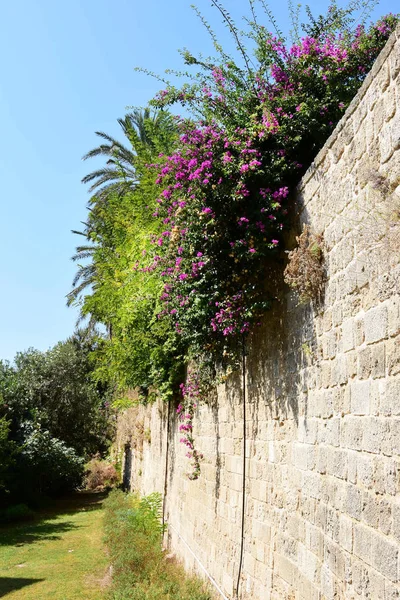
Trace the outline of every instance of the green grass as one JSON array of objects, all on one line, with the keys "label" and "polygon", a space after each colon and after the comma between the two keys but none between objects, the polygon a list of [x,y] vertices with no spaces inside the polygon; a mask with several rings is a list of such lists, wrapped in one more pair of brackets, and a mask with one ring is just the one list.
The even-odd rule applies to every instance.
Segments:
[{"label": "green grass", "polygon": [[182,566],[174,560],[167,560],[161,546],[162,533],[163,529],[160,521],[161,495],[155,494],[141,498],[133,494],[124,494],[120,491],[113,491],[105,503],[105,536],[113,568],[113,582],[108,594],[109,600],[211,600],[211,595],[202,581],[185,573]]},{"label": "green grass", "polygon": [[102,519],[103,515],[102,502],[104,495],[98,494],[80,493],[55,503],[52,509],[40,514],[36,520],[0,528],[0,597],[10,600],[103,600],[106,595],[109,560],[105,552],[103,541]]}]

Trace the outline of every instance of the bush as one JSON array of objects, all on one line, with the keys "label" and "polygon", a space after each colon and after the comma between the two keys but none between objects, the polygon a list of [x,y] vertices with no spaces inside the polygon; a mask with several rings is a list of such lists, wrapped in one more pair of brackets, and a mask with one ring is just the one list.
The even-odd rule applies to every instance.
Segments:
[{"label": "bush", "polygon": [[40,428],[40,426],[29,422],[22,425],[23,435],[23,441],[21,450],[19,454],[10,488],[13,497],[22,498],[29,500],[36,495],[56,495],[73,490],[81,485],[84,472],[84,460],[78,456],[74,449],[69,447],[59,439],[53,438],[49,432]]},{"label": "bush", "polygon": [[206,592],[202,583],[196,579],[187,577],[181,566],[170,562],[166,562],[161,545],[164,528],[161,522],[161,496],[155,493],[141,499],[136,495],[127,495],[120,491],[113,491],[105,502],[105,536],[113,568],[113,583],[110,593],[110,599],[116,600],[211,600],[211,595]]},{"label": "bush", "polygon": [[87,462],[84,482],[86,489],[91,490],[101,489],[113,487],[119,483],[120,477],[114,465],[107,461],[94,457],[88,464]]},{"label": "bush", "polygon": [[0,523],[8,523],[16,521],[30,520],[36,515],[26,504],[20,503],[21,504],[14,505],[4,510],[0,510]]}]

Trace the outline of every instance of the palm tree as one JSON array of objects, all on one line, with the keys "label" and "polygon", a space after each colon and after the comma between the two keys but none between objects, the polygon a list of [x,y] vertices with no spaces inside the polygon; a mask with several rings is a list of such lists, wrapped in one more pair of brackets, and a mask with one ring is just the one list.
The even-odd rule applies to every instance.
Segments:
[{"label": "palm tree", "polygon": [[143,110],[136,109],[117,120],[125,136],[130,141],[131,149],[111,136],[103,132],[96,132],[96,135],[106,141],[83,156],[83,160],[100,156],[107,157],[106,166],[91,172],[82,179],[82,183],[91,183],[90,192],[95,194],[98,200],[105,200],[110,193],[121,195],[135,188],[138,183],[136,170],[138,155],[145,153],[151,154],[157,145],[155,137],[159,138],[160,134],[170,139],[176,128],[171,114],[160,111],[151,111],[148,107]]},{"label": "palm tree", "polygon": [[[88,288],[93,286],[95,283],[96,275],[96,271],[94,262],[90,262],[87,264],[78,263],[78,268],[72,283],[72,290],[67,295],[67,306],[71,306],[77,303],[83,291]],[[96,249],[95,245],[83,245],[78,247],[77,245],[75,254],[70,259],[75,262],[90,259],[92,259]],[[73,233],[84,236],[86,236],[85,232],[74,231]]]},{"label": "palm tree", "polygon": [[[126,147],[123,143],[103,132],[95,133],[106,142],[88,152],[83,159],[103,156],[107,158],[106,166],[90,173],[83,178],[82,182],[91,184],[89,191],[93,194],[89,204],[89,218],[83,231],[72,231],[76,234],[83,236],[89,243],[78,246],[72,260],[78,263],[78,268],[72,284],[72,289],[67,295],[67,305],[83,306],[83,294],[87,289],[95,290],[99,280],[99,276],[95,253],[100,248],[112,250],[112,235],[107,235],[108,230],[104,218],[104,211],[107,215],[108,201],[113,197],[120,197],[134,190],[139,183],[143,166],[152,162],[155,156],[162,152],[168,153],[174,145],[177,133],[177,129],[174,118],[167,112],[147,109],[134,109],[118,121],[125,136],[130,141],[130,147]],[[92,327],[97,323],[93,314],[89,317]],[[87,316],[82,311],[78,323]]]}]

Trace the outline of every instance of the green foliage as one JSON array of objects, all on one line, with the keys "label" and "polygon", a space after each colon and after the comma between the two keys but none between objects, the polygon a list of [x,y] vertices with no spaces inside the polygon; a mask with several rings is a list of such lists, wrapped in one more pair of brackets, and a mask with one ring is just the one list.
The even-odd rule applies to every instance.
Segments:
[{"label": "green foliage", "polygon": [[[333,1],[327,15],[316,18],[309,15],[310,23],[304,27],[308,35],[290,47],[279,33],[275,36],[260,25],[254,13],[246,32],[241,33],[222,4],[217,0],[211,3],[218,9],[237,46],[238,56],[229,57],[216,44],[217,56],[210,58],[196,57],[186,50],[182,55],[186,64],[197,69],[194,80],[177,87],[171,85],[159,93],[153,102],[159,109],[179,103],[199,118],[197,122],[183,121],[179,148],[169,157],[160,172],[159,217],[166,229],[157,240],[160,272],[165,281],[163,315],[172,322],[197,363],[205,356],[213,363],[228,364],[240,360],[241,341],[259,322],[280,290],[269,274],[282,264],[282,252],[285,248],[285,231],[290,227],[297,184],[349,105],[398,20],[395,16],[389,15],[366,30],[360,25],[352,31],[353,11],[368,3],[353,2],[347,9],[339,9]],[[250,39],[253,52],[248,51],[246,45]]]},{"label": "green foliage", "polygon": [[0,497],[8,493],[9,491],[9,486],[8,484],[11,472],[15,465],[16,456],[18,451],[17,443],[10,439],[10,422],[5,417],[1,417],[0,420]]},{"label": "green foliage", "polygon": [[126,495],[119,491],[114,491],[104,503],[105,511],[104,525],[106,542],[114,568],[112,588],[110,592],[110,599],[117,600],[210,600],[210,596],[199,581],[185,576],[182,568],[165,560],[161,547],[163,528],[161,521],[162,502],[160,494],[152,494],[143,498],[133,495]]},{"label": "green foliage", "polygon": [[84,331],[78,331],[70,338],[44,353],[32,349],[18,353],[13,364],[0,361],[0,503],[5,504],[21,500],[34,504],[39,496],[58,494],[75,488],[82,483],[84,459],[97,452],[104,452],[108,447],[112,433],[109,404],[110,392],[106,386],[94,382],[92,375],[94,366],[90,357],[102,340]]},{"label": "green foliage", "polygon": [[[74,288],[69,295],[68,302],[80,307],[81,318],[87,317],[91,323],[103,323],[110,335],[97,349],[97,376],[99,381],[113,381],[119,386],[121,397],[126,388],[138,387],[147,391],[152,384],[167,393],[181,377],[181,365],[182,345],[178,337],[168,324],[158,319],[162,281],[151,267],[152,259],[147,257],[152,249],[151,239],[160,231],[161,226],[155,218],[157,191],[156,177],[159,166],[163,163],[165,153],[171,152],[177,142],[177,128],[170,114],[164,111],[153,114],[148,109],[141,113],[137,111],[119,120],[132,147],[123,154],[131,162],[128,171],[121,161],[117,179],[123,186],[128,179],[133,185],[116,189],[113,185],[103,189],[90,199],[88,219],[83,233],[90,245],[78,247],[74,260],[89,259],[91,263],[79,266]],[[114,153],[113,147],[101,147],[88,153],[86,157]]]},{"label": "green foliage", "polygon": [[15,521],[25,521],[30,520],[35,517],[35,512],[31,509],[24,503],[18,503],[20,504],[13,505],[3,510],[0,510],[0,523],[11,523]]},{"label": "green foliage", "polygon": [[74,448],[79,455],[89,455],[106,449],[111,432],[108,420],[108,390],[103,386],[95,384],[92,379],[93,365],[89,356],[102,342],[95,336],[88,336],[82,331],[77,333],[65,342],[61,342],[45,353],[32,349],[17,354],[13,365],[0,361],[0,397],[2,401],[0,413],[10,421],[13,438],[19,440],[19,426],[26,421],[40,423],[41,427],[49,431],[51,435],[63,441],[68,446]]},{"label": "green foliage", "polygon": [[[104,324],[110,336],[96,349],[98,381],[113,381],[122,398],[127,387],[140,390],[143,401],[150,401],[155,390],[170,399],[184,378],[185,366],[191,361],[209,373],[222,366],[227,371],[239,363],[243,339],[263,317],[279,291],[272,275],[283,263],[286,231],[291,225],[296,186],[352,100],[398,20],[392,14],[368,28],[364,25],[375,0],[353,0],[343,9],[333,0],[326,15],[314,17],[307,8],[308,23],[300,27],[298,11],[290,1],[293,45],[287,43],[265,1],[249,0],[250,13],[245,31],[240,30],[220,0],[211,0],[233,39],[237,54],[229,56],[198,9],[194,9],[213,40],[216,56],[208,59],[183,50],[183,59],[191,73],[183,73],[184,82],[180,88],[169,84],[151,101],[155,110],[133,111],[118,121],[129,144],[128,148],[104,133],[98,133],[105,142],[84,157],[107,157],[107,167],[89,174],[83,181],[92,184],[88,220],[82,233],[88,244],[78,247],[74,260],[90,261],[81,263],[68,302],[80,306],[81,317]],[[191,118],[173,119],[166,109],[180,103]],[[272,33],[260,22],[267,17]]]},{"label": "green foliage", "polygon": [[49,431],[43,430],[40,426],[29,423],[24,423],[21,428],[23,433],[23,443],[16,469],[16,476],[13,484],[22,498],[29,498],[33,492],[40,495],[55,495],[77,488],[82,481],[84,470],[84,459],[78,455],[74,449],[68,446],[62,441],[52,436]]}]

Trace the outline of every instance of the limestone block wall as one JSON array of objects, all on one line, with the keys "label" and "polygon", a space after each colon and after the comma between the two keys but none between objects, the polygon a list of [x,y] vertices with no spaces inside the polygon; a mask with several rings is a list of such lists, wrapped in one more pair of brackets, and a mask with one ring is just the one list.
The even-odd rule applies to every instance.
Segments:
[{"label": "limestone block wall", "polygon": [[[197,446],[204,456],[198,481],[187,479],[188,461],[179,435],[174,411],[158,403],[121,418],[120,446],[133,439],[131,487],[145,494],[156,490],[165,493],[165,509],[170,547],[185,564],[205,576],[203,567],[220,588],[215,597],[233,598],[238,578],[242,528],[242,502],[245,498],[244,545],[239,598],[257,600],[318,600],[349,599],[393,600],[400,595],[400,108],[400,29],[389,41],[353,103],[298,188],[298,218],[324,237],[327,277],[324,300],[320,307],[300,306],[290,293],[275,304],[264,325],[249,341],[245,378],[246,412],[245,484],[243,489],[244,439],[243,380],[238,372],[199,409],[194,424]],[[137,443],[139,429],[144,435]]]}]

